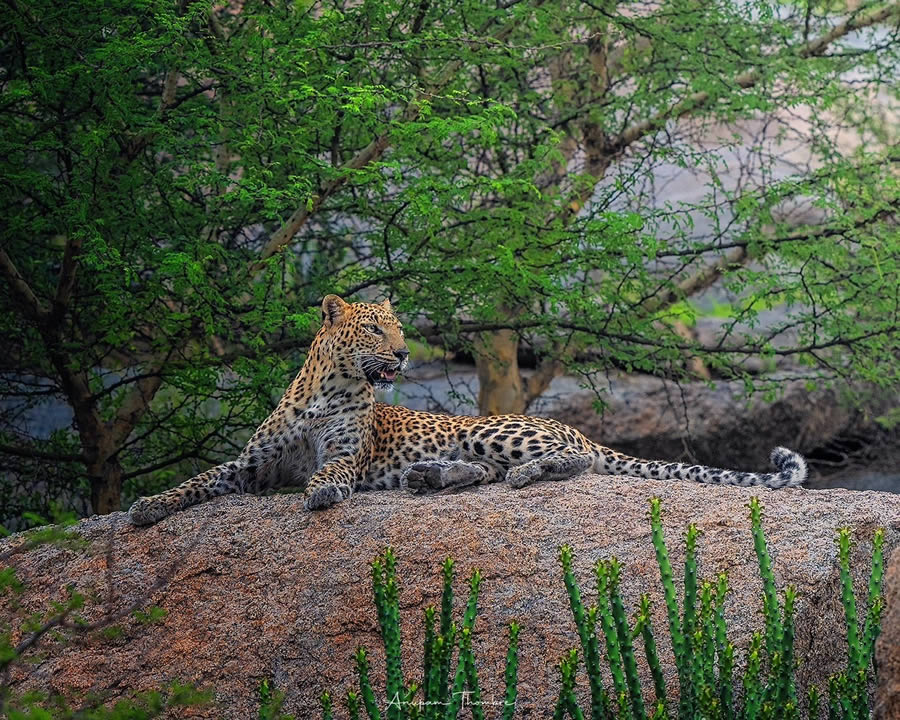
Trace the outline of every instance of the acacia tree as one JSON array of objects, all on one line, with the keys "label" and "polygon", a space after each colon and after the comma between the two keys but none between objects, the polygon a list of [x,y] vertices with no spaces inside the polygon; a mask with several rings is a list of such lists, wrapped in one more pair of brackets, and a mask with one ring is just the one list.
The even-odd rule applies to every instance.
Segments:
[{"label": "acacia tree", "polygon": [[[360,184],[385,182],[378,160],[403,133],[462,133],[490,128],[498,111],[491,105],[476,113],[460,98],[458,114],[420,118],[419,88],[387,87],[376,68],[350,58],[340,63],[316,48],[344,35],[349,17],[317,6],[252,4],[225,9],[194,2],[104,2],[10,4],[2,26],[2,205],[3,333],[12,343],[2,365],[3,504],[10,514],[58,499],[103,513],[120,507],[123,483],[129,496],[168,483],[171,475],[235,452],[283,386],[309,340],[322,290],[347,262],[344,239],[324,242],[312,256],[279,253],[339,191],[352,196]],[[379,5],[354,7],[356,24],[378,38],[388,31]],[[59,399],[69,407],[72,423],[46,422],[47,407]]]},{"label": "acacia tree", "polygon": [[[675,3],[520,3],[510,11],[500,39],[479,29],[495,18],[493,9],[441,16],[441,35],[453,38],[429,56],[434,76],[454,57],[466,67],[450,90],[513,109],[492,136],[425,137],[404,162],[400,146],[391,157],[431,183],[407,182],[368,196],[364,207],[334,203],[339,222],[328,226],[327,210],[316,219],[322,232],[340,230],[351,212],[370,236],[358,258],[364,262],[372,250],[380,256],[350,288],[389,285],[454,345],[469,340],[479,369],[481,412],[523,412],[559,371],[589,350],[602,356],[598,365],[679,372],[687,353],[718,372],[745,377],[743,359],[760,354],[794,355],[811,369],[894,382],[897,343],[896,268],[896,132],[860,104],[881,102],[895,110],[897,4],[870,3],[839,14],[832,5],[785,8],[766,3]],[[681,320],[697,311],[687,300],[718,281],[741,298],[722,336],[706,346],[685,339]],[[672,208],[647,192],[661,168],[673,164],[697,170],[709,192],[695,203]],[[776,303],[794,308],[787,321],[762,333],[750,331],[760,310]],[[524,347],[538,358],[536,371],[523,378],[517,365]],[[386,46],[346,40],[343,51],[368,56]],[[815,209],[797,222],[791,203]],[[780,157],[799,144],[803,149],[791,164]],[[698,218],[707,220],[705,234],[690,227]]]},{"label": "acacia tree", "polygon": [[[560,3],[521,0],[490,6],[480,2],[243,3],[225,8],[187,1],[54,3],[8,3],[2,26],[0,124],[3,332],[11,344],[0,369],[5,399],[0,411],[5,507],[40,507],[48,498],[87,497],[94,512],[118,509],[122,496],[151,490],[237,451],[302,358],[322,294],[389,295],[430,342],[470,347],[478,364],[484,412],[523,410],[567,364],[679,372],[688,353],[720,372],[740,375],[742,358],[761,353],[795,354],[816,371],[849,374],[886,385],[897,381],[897,157],[888,125],[860,109],[857,97],[887,92],[897,64],[897,4],[775,6],[767,2]],[[718,164],[731,139],[709,146],[710,130],[762,118],[775,125],[803,110],[811,150],[803,168],[773,178],[780,138],[766,136],[754,156],[760,169],[749,182],[734,183]],[[720,278],[743,298],[721,338],[711,347],[686,340],[678,322],[695,310],[684,300]],[[710,196],[692,209],[656,204],[648,189],[663,162],[704,170]],[[787,322],[762,334],[747,329],[762,306],[778,302],[795,309]],[[778,211],[797,198],[821,207],[813,222],[798,227]],[[49,400],[68,406],[72,424],[35,425]],[[537,357],[537,371],[523,379],[517,366],[523,348]],[[711,232],[697,237],[685,224],[699,213],[710,218]],[[835,130],[866,140],[846,149]]]}]

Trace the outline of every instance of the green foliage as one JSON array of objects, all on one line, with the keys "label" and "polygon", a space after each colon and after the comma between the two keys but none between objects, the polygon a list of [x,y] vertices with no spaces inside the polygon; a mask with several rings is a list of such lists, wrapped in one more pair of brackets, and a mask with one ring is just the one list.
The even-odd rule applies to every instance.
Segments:
[{"label": "green foliage", "polygon": [[[598,606],[592,606],[586,613],[582,603],[580,590],[577,584],[572,567],[572,547],[564,544],[560,549],[559,559],[563,569],[563,577],[580,640],[590,683],[592,717],[601,717],[609,705],[609,700],[604,688],[600,673],[601,663],[598,642],[595,631],[598,614]],[[614,680],[618,679],[618,663],[612,663]],[[607,617],[604,613],[602,622],[608,623]],[[620,686],[618,681],[615,686],[618,692]],[[603,624],[604,632],[608,624]],[[602,609],[606,611],[605,601]],[[599,595],[603,599],[603,592]]]},{"label": "green foliage", "polygon": [[[0,559],[5,559],[7,555],[25,552],[44,544],[52,544],[72,550],[79,550],[85,548],[87,544],[83,537],[76,532],[69,530],[77,521],[75,514],[70,511],[64,510],[54,504],[50,506],[52,520],[34,512],[27,512],[23,514],[22,519],[28,529],[20,534],[21,541],[5,554],[0,555]],[[0,537],[6,537],[12,533],[0,524]]]},{"label": "green foliage", "polygon": [[755,551],[758,561],[763,584],[763,606],[765,621],[765,642],[766,652],[771,656],[775,653],[780,644],[783,631],[780,620],[775,578],[771,568],[771,560],[768,554],[762,527],[762,509],[758,499],[754,497],[749,503],[751,524]]},{"label": "green foliage", "polygon": [[[453,559],[447,558],[442,567],[442,602],[439,625],[435,627],[439,611],[432,605],[424,610],[425,640],[422,680],[403,686],[399,605],[399,586],[394,551],[389,547],[372,563],[373,593],[385,653],[386,669],[385,701],[380,705],[370,680],[369,652],[362,646],[354,654],[360,690],[347,692],[346,703],[349,716],[354,719],[360,716],[360,700],[369,720],[387,718],[433,720],[454,720],[464,707],[468,707],[475,720],[482,720],[485,716],[480,691],[477,663],[472,646],[472,635],[477,615],[477,605],[482,579],[481,573],[475,568],[469,580],[469,592],[460,627],[453,620],[453,586],[455,571]],[[511,622],[505,670],[505,688],[502,718],[509,719],[514,715],[517,692],[519,625]],[[332,710],[330,694],[326,693],[328,700],[322,702],[324,717],[330,717]],[[455,671],[452,667],[454,645],[457,649]]]},{"label": "green foliage", "polygon": [[679,676],[679,683],[681,688],[688,688],[689,680],[683,671],[687,666],[685,638],[682,632],[682,626],[679,615],[672,568],[668,556],[668,551],[664,541],[662,518],[661,502],[659,498],[651,498],[650,506],[651,537],[660,571],[666,609],[669,625],[669,630]]},{"label": "green foliage", "polygon": [[837,717],[855,720],[868,717],[868,679],[874,656],[874,643],[880,628],[880,620],[883,608],[883,599],[881,593],[884,568],[883,550],[884,534],[882,528],[876,531],[873,541],[872,567],[868,584],[867,604],[868,608],[862,628],[860,627],[850,567],[851,536],[849,528],[841,528],[837,539],[842,593],[841,597],[846,619],[848,652],[848,662],[845,670],[833,678],[829,686],[830,695],[835,696],[840,708]]},{"label": "green foliage", "polygon": [[442,589],[440,634],[435,655],[432,659],[432,664],[438,668],[437,682],[437,700],[439,704],[446,703],[449,695],[450,666],[454,644],[456,640],[456,627],[452,621],[454,564],[454,559],[447,557],[443,565],[443,584]]},{"label": "green foliage", "polygon": [[391,548],[387,548],[382,558],[376,560],[372,563],[373,591],[380,624],[386,657],[387,674],[386,685],[388,701],[387,716],[388,720],[399,720],[401,713],[401,697],[403,678],[401,662],[401,651],[399,609],[399,591],[396,574],[396,559]]},{"label": "green foliage", "polygon": [[[898,73],[898,42],[881,3],[853,15],[851,25],[833,4],[673,0],[608,11],[602,3],[369,2],[196,4],[154,0],[34,0],[9,7],[0,30],[0,198],[4,220],[0,235],[0,332],[10,345],[0,379],[5,408],[0,417],[0,504],[13,520],[56,499],[81,514],[110,509],[236,454],[293,374],[317,324],[317,304],[328,291],[364,299],[385,293],[431,344],[469,350],[482,329],[509,329],[541,359],[558,360],[589,376],[613,367],[681,377],[687,356],[697,356],[718,376],[745,380],[748,387],[775,393],[781,380],[752,378],[743,363],[749,357],[798,359],[795,376],[860,379],[882,388],[896,387],[898,239],[891,217],[897,209],[896,140],[871,99],[893,97],[885,84]],[[743,125],[781,126],[787,116],[810,118],[791,130],[807,144],[810,170],[784,165],[782,135],[732,138]],[[719,268],[729,305],[706,311],[686,282],[739,248],[747,255]],[[705,185],[702,195],[676,204],[656,195],[657,182],[678,167]],[[706,313],[725,320],[719,336],[707,346],[681,338],[674,325]],[[808,204],[810,225],[796,225],[785,208]],[[766,328],[763,315],[776,306],[788,314]]]},{"label": "green foliage", "polygon": [[102,638],[110,642],[116,642],[122,640],[125,636],[125,629],[120,625],[110,625],[104,628],[99,632]]},{"label": "green foliage", "polygon": [[715,621],[716,651],[719,661],[716,682],[719,688],[719,704],[722,716],[725,720],[732,720],[734,716],[734,696],[733,683],[734,661],[734,645],[727,640],[727,628],[724,616],[724,603],[728,588],[727,577],[723,572],[718,579],[716,601]]},{"label": "green foliage", "polygon": [[[651,535],[659,566],[679,684],[678,708],[671,705],[652,627],[650,596],[642,594],[633,622],[629,622],[620,588],[623,566],[614,558],[597,560],[593,569],[597,584],[597,602],[587,608],[575,574],[573,549],[565,544],[558,549],[563,581],[581,648],[568,650],[559,661],[560,685],[552,717],[580,720],[588,715],[579,705],[577,686],[580,665],[585,668],[590,692],[589,715],[594,720],[697,720],[787,720],[801,717],[801,703],[809,720],[821,718],[822,697],[817,687],[809,687],[802,701],[795,684],[794,621],[797,591],[789,585],[780,600],[762,525],[762,507],[756,497],[749,502],[751,531],[763,584],[764,628],[753,633],[746,655],[742,696],[734,693],[735,647],[728,639],[724,609],[729,586],[724,572],[713,582],[697,578],[699,529],[691,523],[685,534],[685,578],[680,609],[663,533],[661,501],[653,497],[650,502]],[[442,720],[456,718],[467,705],[474,719],[485,717],[471,642],[482,579],[477,569],[472,574],[462,623],[458,628],[452,619],[454,564],[449,558],[443,563],[443,587],[439,626],[437,609],[431,605],[424,611],[425,645],[422,682],[402,687],[397,695],[387,695],[383,706],[390,717]],[[874,534],[866,619],[860,629],[849,568],[850,534],[843,528],[838,537],[843,599],[848,621],[848,662],[846,670],[828,679],[828,719],[849,720],[869,718],[867,690],[872,668],[874,642],[881,626],[884,530]],[[396,559],[390,547],[373,562],[373,592],[380,624],[382,630],[388,678],[403,677],[395,646],[400,639]],[[361,706],[370,720],[384,716],[369,679],[368,651],[360,647],[355,656],[360,693],[348,692],[346,702],[350,718],[359,718]],[[519,624],[511,623],[509,629],[503,710],[498,716],[510,720],[516,715]],[[640,637],[652,680],[654,701],[647,706],[640,681],[635,643]],[[447,637],[454,638],[458,651],[455,672],[444,662]],[[331,717],[331,695],[323,703],[323,717]],[[609,694],[604,685],[604,674],[613,680]],[[688,634],[691,644],[678,646]],[[600,652],[601,640],[606,648],[605,657]]]},{"label": "green foliage", "polygon": [[644,708],[636,661],[631,640],[631,630],[625,612],[623,601],[618,590],[621,574],[621,566],[615,558],[611,558],[606,564],[606,572],[608,579],[609,602],[615,623],[616,637],[620,650],[625,674],[632,713],[638,717],[644,716]]},{"label": "green foliage", "polygon": [[136,610],[132,615],[137,622],[144,625],[155,624],[161,623],[167,615],[168,611],[161,607],[153,605],[155,606],[150,606],[145,610]]},{"label": "green foliage", "polygon": [[520,627],[516,622],[511,622],[508,628],[509,643],[506,666],[504,675],[505,691],[503,710],[502,716],[503,720],[510,720],[514,717],[517,695],[518,665],[518,638]]},{"label": "green foliage", "polygon": [[263,679],[257,689],[259,705],[258,720],[292,720],[293,716],[281,713],[281,709],[284,703],[285,693],[281,690],[273,687],[268,679]]},{"label": "green foliage", "polygon": [[594,569],[597,585],[599,616],[606,645],[608,666],[613,679],[614,698],[620,713],[625,712],[625,704],[628,693],[628,687],[623,666],[622,653],[616,628],[616,622],[607,600],[611,593],[608,567],[605,562],[598,561]]},{"label": "green foliage", "polygon": [[321,694],[320,701],[322,708],[322,716],[323,720],[333,720],[333,708],[330,694],[326,691]]},{"label": "green foliage", "polygon": [[[701,717],[723,719],[800,718],[800,707],[794,677],[794,614],[797,592],[789,585],[780,604],[762,526],[762,507],[756,497],[749,504],[753,541],[763,582],[764,632],[754,632],[747,653],[742,706],[736,705],[733,683],[734,647],[728,640],[723,608],[729,584],[724,573],[714,582],[698,582],[697,528],[690,524],[685,536],[685,571],[683,613],[679,613],[672,569],[662,531],[661,502],[656,497],[650,500],[651,534],[658,562],[680,688],[676,717],[685,720]],[[629,627],[617,588],[621,569],[615,558],[598,562],[595,568],[601,613],[609,598],[612,622],[603,628],[608,647],[607,666],[613,680],[618,704],[617,712],[592,703],[592,718],[614,717],[641,720],[650,716],[643,705],[632,640],[642,635],[645,654],[651,672],[656,700],[652,717],[669,718],[665,684],[650,624],[650,598],[642,595],[633,627]],[[829,718],[868,718],[867,680],[873,659],[871,637],[878,632],[881,607],[881,579],[883,571],[883,530],[877,531],[873,542],[872,570],[868,584],[869,610],[861,638],[856,630],[858,621],[849,569],[850,536],[846,528],[838,534],[844,605],[848,616],[848,669],[829,681]],[[583,648],[590,648],[594,626],[588,621],[594,608],[586,614],[572,568],[572,548],[563,545],[560,552],[564,581]],[[568,705],[578,657],[573,650],[561,663],[563,685],[556,708],[556,717],[580,717]],[[821,699],[816,687],[807,691],[808,718],[817,718]],[[589,649],[584,650],[585,665],[592,689],[599,680],[599,666],[591,663]]]},{"label": "green foliage", "polygon": [[567,714],[574,720],[583,720],[583,714],[578,704],[574,690],[578,663],[577,650],[573,648],[568,654],[564,655],[559,664],[559,668],[561,676],[561,690],[555,708],[553,716],[554,720],[562,720]]},{"label": "green foliage", "polygon": [[364,705],[370,720],[377,720],[381,717],[370,681],[369,676],[369,672],[368,657],[365,648],[360,647],[356,653],[356,667],[359,679],[360,691]]},{"label": "green foliage", "polygon": [[650,598],[646,593],[641,595],[640,602],[640,608],[635,625],[635,635],[640,634],[643,640],[645,655],[652,674],[655,695],[657,702],[657,707],[665,711],[666,703],[666,688],[665,681],[657,650],[655,638],[653,634],[650,612]]},{"label": "green foliage", "polygon": [[45,707],[35,695],[18,707],[10,707],[6,716],[10,720],[148,720],[154,718],[167,716],[173,708],[196,707],[209,703],[211,698],[211,693],[199,693],[191,687],[174,684],[165,691],[155,691],[138,694],[134,699],[120,700],[109,706],[101,705],[94,707],[70,707],[62,698],[53,698]]}]

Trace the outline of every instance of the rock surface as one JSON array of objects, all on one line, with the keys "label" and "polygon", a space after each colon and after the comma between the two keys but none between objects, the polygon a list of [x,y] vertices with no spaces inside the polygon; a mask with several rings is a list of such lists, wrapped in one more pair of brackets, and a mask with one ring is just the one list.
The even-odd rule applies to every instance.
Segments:
[{"label": "rock surface", "polygon": [[875,713],[876,720],[893,720],[900,717],[900,549],[896,549],[890,556],[887,564],[884,583],[885,607],[882,622],[882,631],[876,646],[876,661],[878,669],[878,686],[876,694]]},{"label": "rock surface", "polygon": [[[457,559],[457,616],[465,601],[465,580],[475,566],[485,574],[474,643],[485,699],[500,698],[508,621],[520,621],[519,718],[547,718],[560,684],[554,662],[578,642],[557,562],[557,546],[567,542],[575,547],[576,569],[588,602],[594,601],[591,567],[598,558],[615,555],[626,565],[622,588],[628,613],[634,612],[641,591],[654,597],[654,623],[671,690],[676,690],[658,576],[647,519],[648,497],[662,497],[667,538],[676,575],[683,560],[681,536],[689,520],[700,526],[700,574],[707,579],[728,570],[732,590],[725,607],[740,669],[751,632],[762,627],[759,579],[745,504],[756,493],[765,507],[765,527],[779,588],[793,582],[799,590],[796,653],[803,660],[797,678],[802,689],[838,670],[846,656],[834,537],[839,526],[850,525],[854,533],[854,576],[862,598],[875,528],[886,527],[888,549],[900,544],[900,496],[853,491],[755,490],[584,475],[568,482],[538,484],[518,492],[499,485],[447,496],[415,497],[396,492],[361,494],[330,510],[309,515],[297,495],[223,498],[184,512],[143,530],[130,527],[122,513],[82,521],[75,528],[90,544],[80,551],[43,546],[9,558],[26,589],[17,606],[0,597],[0,614],[13,617],[14,635],[20,638],[21,618],[64,598],[67,584],[96,595],[86,614],[93,620],[142,598],[159,578],[175,567],[170,583],[150,593],[148,601],[168,611],[161,623],[146,625],[127,618],[121,638],[91,637],[67,645],[44,643],[40,663],[16,668],[15,690],[34,687],[72,693],[98,692],[114,698],[179,680],[214,690],[216,706],[189,712],[191,717],[255,718],[256,689],[264,678],[287,693],[284,709],[300,718],[317,716],[316,697],[327,687],[338,697],[356,684],[352,656],[360,643],[370,648],[373,683],[383,698],[384,662],[371,593],[369,563],[388,543],[395,548],[400,572],[405,674],[410,677],[421,675],[422,608],[440,601],[440,563],[448,554]],[[14,536],[0,544],[0,553],[22,541]],[[578,687],[583,695],[587,679],[581,674]]]}]

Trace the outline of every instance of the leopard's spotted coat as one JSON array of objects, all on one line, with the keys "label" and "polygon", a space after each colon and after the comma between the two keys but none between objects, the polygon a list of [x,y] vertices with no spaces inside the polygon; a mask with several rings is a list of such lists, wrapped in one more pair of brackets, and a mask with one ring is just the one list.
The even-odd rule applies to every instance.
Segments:
[{"label": "leopard's spotted coat", "polygon": [[348,498],[355,490],[377,490],[404,487],[416,493],[504,480],[519,488],[538,480],[561,480],[589,471],[606,474],[776,488],[800,485],[806,477],[806,465],[801,455],[780,447],[772,452],[775,473],[751,473],[629,457],[592,442],[575,429],[551,419],[515,415],[480,417],[438,415],[375,402],[374,387],[390,387],[397,374],[405,368],[409,354],[400,324],[389,304],[349,304],[332,294],[322,301],[323,326],[311,345],[306,362],[270,417],[260,426],[238,458],[201,473],[173,489],[137,501],[129,511],[134,524],[151,524],[181,509],[228,493],[257,493],[280,486],[303,486],[308,509],[323,509]]}]

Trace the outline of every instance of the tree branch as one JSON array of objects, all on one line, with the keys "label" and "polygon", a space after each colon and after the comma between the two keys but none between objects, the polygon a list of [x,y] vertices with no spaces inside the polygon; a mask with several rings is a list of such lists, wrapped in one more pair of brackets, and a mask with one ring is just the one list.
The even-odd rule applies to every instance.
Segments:
[{"label": "tree branch", "polygon": [[132,471],[123,474],[122,479],[127,480],[154,472],[190,459],[197,458],[204,460],[212,466],[215,462],[203,457],[200,453],[203,448],[203,444],[214,436],[217,433],[214,431],[209,433],[197,446],[178,455],[173,457],[169,457],[145,467]]},{"label": "tree branch", "polygon": [[11,289],[26,313],[30,317],[40,324],[44,323],[48,316],[48,312],[26,281],[19,272],[16,266],[5,250],[0,249],[0,267],[7,278]]},{"label": "tree branch", "polygon": [[640,308],[644,314],[651,314],[674,304],[684,297],[688,297],[709,288],[722,274],[728,267],[740,264],[747,260],[748,255],[745,244],[739,247],[734,248],[678,283],[676,287],[668,289],[663,293],[655,295],[644,302]]},{"label": "tree branch", "polygon": [[[708,92],[701,91],[693,94],[663,111],[648,119],[622,131],[608,146],[607,151],[612,155],[619,154],[636,141],[664,127],[668,121],[682,118],[708,105],[713,98]],[[831,31],[800,46],[796,51],[797,57],[804,59],[819,56],[835,41],[855,31],[881,23],[900,13],[900,4],[893,3],[880,9],[854,15],[836,26]],[[761,77],[761,73],[757,68],[741,74],[734,78],[734,85],[739,89],[748,89],[757,84]]]},{"label": "tree branch", "polygon": [[[888,219],[900,209],[900,203],[896,200],[891,200],[884,209],[880,210],[868,217],[859,218],[851,224],[840,224],[836,226],[825,224],[817,226],[806,226],[786,235],[766,239],[766,243],[774,245],[818,239],[843,236],[850,232],[862,229],[875,222]],[[750,243],[746,240],[737,240],[732,242],[664,252],[657,254],[657,258],[698,256],[704,253],[718,251],[734,249],[746,249]]]},{"label": "tree branch", "polygon": [[63,260],[59,275],[56,292],[53,303],[53,322],[59,322],[62,318],[67,304],[75,283],[78,264],[77,260],[82,246],[82,238],[69,236],[66,240]]},{"label": "tree branch", "polygon": [[163,379],[159,371],[161,367],[153,373],[148,373],[148,377],[139,380],[125,398],[117,411],[114,419],[110,425],[113,445],[118,448],[130,434],[147,410],[155,395],[162,385]]},{"label": "tree branch", "polygon": [[[36,647],[47,633],[56,628],[62,628],[82,636],[109,626],[126,617],[145,606],[152,596],[169,585],[177,572],[183,565],[185,560],[198,544],[199,535],[179,555],[136,600],[117,610],[109,609],[99,620],[92,622],[74,622],[69,619],[76,609],[76,604],[71,603],[45,621],[16,645],[9,656],[0,660],[0,714],[5,713],[8,696],[11,670],[14,664],[21,661],[22,655]],[[0,556],[0,560],[4,560],[13,555],[32,548],[25,542]],[[107,567],[111,568],[112,550],[107,554]],[[110,534],[110,549],[114,535]]]},{"label": "tree branch", "polygon": [[58,329],[48,325],[49,314],[22,276],[5,250],[0,249],[0,266],[5,274],[14,293],[27,314],[34,320],[41,335],[47,355],[60,377],[60,384],[75,414],[80,436],[87,456],[96,455],[101,441],[102,423],[92,402],[88,383],[83,373],[77,373],[68,366],[69,356],[60,348]]},{"label": "tree branch", "polygon": [[[699,349],[711,354],[725,354],[756,355],[768,352],[780,356],[789,356],[842,346],[849,346],[872,338],[897,334],[897,327],[875,330],[852,337],[834,339],[819,343],[811,343],[802,346],[782,348],[767,348],[759,344],[728,347],[701,347],[695,344],[663,342],[644,337],[598,330],[597,328],[568,321],[554,320],[554,327],[583,333],[596,337],[601,337],[639,345],[695,352]],[[518,321],[487,323],[461,323],[457,329],[464,333],[494,332],[501,330],[521,331],[546,326],[547,321]]]},{"label": "tree branch", "polygon": [[177,86],[179,75],[178,69],[172,68],[166,72],[164,79],[162,92],[159,107],[159,113],[163,114],[175,106]]},{"label": "tree branch", "polygon": [[[606,152],[607,136],[602,123],[591,120],[589,115],[581,124],[585,155],[584,174],[597,179],[604,177],[612,159],[611,155]],[[588,44],[589,56],[591,67],[590,85],[592,92],[592,100],[595,104],[605,95],[608,89],[609,77],[607,37],[608,29],[594,34]],[[593,194],[594,182],[591,186],[590,192],[583,191],[563,209],[563,221],[567,222],[576,216],[582,207]]]},{"label": "tree branch", "polygon": [[36,450],[26,447],[0,444],[0,454],[3,454],[30,459],[44,460],[52,462],[84,462],[84,457],[79,454],[55,453]]},{"label": "tree branch", "polygon": [[524,384],[526,408],[536,399],[542,395],[550,385],[555,377],[561,373],[564,367],[563,363],[554,355],[542,358],[535,371],[524,380]]},{"label": "tree branch", "polygon": [[[354,171],[362,169],[378,161],[392,144],[393,131],[389,129],[379,135],[352,158],[339,167],[337,176],[323,185],[305,204],[298,208],[278,230],[273,234],[260,253],[259,259],[251,264],[249,272],[254,273],[265,268],[265,261],[288,245],[313,214],[317,212],[325,202],[346,184]],[[459,70],[464,64],[464,60],[456,60],[444,67],[436,81],[423,90],[416,93],[399,117],[398,123],[403,124],[412,122],[419,117],[420,102],[438,93],[456,77]],[[495,39],[501,41],[508,37],[519,24],[515,20],[502,28],[494,35]],[[491,19],[478,31],[483,34],[490,28],[495,20]]]},{"label": "tree branch", "polygon": [[[379,160],[391,143],[391,132],[387,131],[377,137],[338,169],[338,176],[321,187],[318,193],[310,198],[309,202],[298,208],[278,230],[273,234],[260,253],[260,258],[250,266],[250,272],[257,272],[265,268],[265,260],[283,249],[306,223],[311,216],[320,209],[324,202],[344,186],[349,179],[352,171],[359,170]],[[419,114],[418,100],[421,96],[416,96],[401,114],[400,122],[412,122]]]}]

